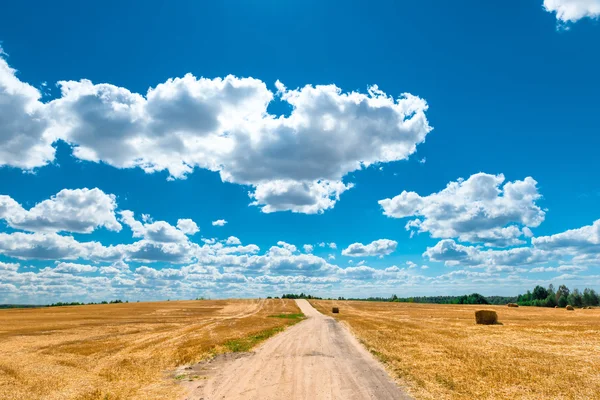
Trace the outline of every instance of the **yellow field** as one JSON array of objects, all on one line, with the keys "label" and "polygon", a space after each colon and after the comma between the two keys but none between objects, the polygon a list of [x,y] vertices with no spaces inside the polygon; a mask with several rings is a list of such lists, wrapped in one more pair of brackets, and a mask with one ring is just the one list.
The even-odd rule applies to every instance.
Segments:
[{"label": "yellow field", "polygon": [[[310,301],[318,310],[327,315],[332,315],[347,324],[371,352],[384,361],[393,375],[418,399],[600,399],[600,309],[567,311],[563,309],[551,309],[528,307],[512,308],[497,306],[437,305],[333,301]],[[497,311],[501,325],[485,326],[475,324],[474,312],[479,309],[492,309]],[[340,306],[340,314],[331,314],[332,305]]]},{"label": "yellow field", "polygon": [[223,345],[231,340],[292,324],[293,320],[268,317],[275,314],[300,312],[293,300],[224,300],[220,301],[181,301],[77,306],[34,309],[0,310],[0,399],[48,400],[57,399],[177,399],[182,393],[182,389],[168,372],[176,366],[196,362],[213,354],[226,350]]}]

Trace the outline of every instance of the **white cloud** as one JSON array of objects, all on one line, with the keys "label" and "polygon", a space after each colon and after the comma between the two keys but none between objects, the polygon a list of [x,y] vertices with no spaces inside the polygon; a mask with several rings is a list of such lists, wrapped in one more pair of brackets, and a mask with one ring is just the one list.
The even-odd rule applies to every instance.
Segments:
[{"label": "white cloud", "polygon": [[577,254],[586,254],[593,253],[600,254],[600,218],[590,225],[549,236],[543,236],[532,239],[532,244],[539,249],[550,250],[557,250],[568,251]]},{"label": "white cloud", "polygon": [[397,247],[397,242],[392,240],[386,239],[381,239],[373,241],[369,244],[365,245],[361,243],[354,243],[347,247],[346,249],[342,250],[342,255],[352,257],[375,256],[383,256],[388,255],[395,251]]},{"label": "white cloud", "polygon": [[46,268],[43,270],[49,270],[53,272],[73,274],[82,273],[97,272],[98,268],[93,266],[81,264],[65,262],[57,262],[57,265],[53,268]]},{"label": "white cloud", "polygon": [[587,268],[582,266],[568,265],[560,265],[562,266],[554,267],[539,267],[533,268],[529,271],[532,272],[537,273],[544,272],[578,272],[587,270]]},{"label": "white cloud", "polygon": [[228,245],[241,245],[241,243],[240,239],[234,236],[231,236],[227,238],[225,243]]},{"label": "white cloud", "polygon": [[313,245],[308,244],[304,244],[306,245],[303,245],[303,250],[304,248],[305,253],[312,253],[314,249]]},{"label": "white cloud", "polygon": [[177,228],[182,232],[187,235],[193,235],[200,231],[199,227],[197,225],[193,220],[189,219],[179,219],[177,222]]},{"label": "white cloud", "polygon": [[46,165],[54,160],[55,150],[51,145],[55,138],[48,132],[49,122],[44,113],[44,105],[40,102],[41,94],[36,88],[19,80],[16,76],[16,71],[10,67],[3,56],[5,52],[0,52],[0,104],[3,104],[0,108],[0,166],[11,166],[28,170]]},{"label": "white cloud", "polygon": [[219,219],[215,221],[212,221],[212,226],[223,226],[228,223],[227,222],[227,221],[223,219]]},{"label": "white cloud", "polygon": [[149,223],[143,223],[135,219],[132,211],[128,210],[120,211],[121,221],[131,228],[134,237],[142,237],[147,240],[152,242],[173,243],[184,243],[188,241],[187,235],[192,235],[199,231],[197,226],[191,219],[178,219],[177,228],[164,221],[160,221]]},{"label": "white cloud", "polygon": [[521,181],[507,182],[500,188],[505,179],[503,175],[492,175],[479,173],[473,175],[466,180],[460,179],[456,182],[451,182],[442,191],[426,196],[421,196],[417,193],[404,191],[396,197],[379,201],[385,215],[395,218],[418,217],[406,223],[406,229],[415,232],[429,232],[433,238],[457,238],[461,241],[479,243],[489,246],[501,247],[525,243],[519,238],[524,234],[530,234],[529,230],[524,232],[519,226],[536,227],[545,219],[545,213],[535,202],[542,196],[538,193],[536,180],[528,177]]},{"label": "white cloud", "polygon": [[329,244],[329,248],[332,249],[337,249],[337,247],[336,243],[332,242],[330,243]]},{"label": "white cloud", "polygon": [[[0,65],[0,94],[5,115],[0,126],[0,164],[29,169],[46,164],[54,159],[53,141],[61,139],[73,146],[73,155],[82,160],[105,163],[118,168],[140,168],[149,173],[166,170],[172,179],[183,178],[197,167],[219,172],[223,181],[251,186],[252,203],[267,212],[288,210],[303,213],[319,213],[334,206],[343,192],[352,188],[342,180],[348,173],[376,164],[407,159],[431,130],[425,115],[428,106],[424,100],[407,93],[395,99],[372,85],[366,94],[356,92],[344,93],[334,85],[309,86],[289,91],[278,81],[276,95],[259,79],[230,77],[210,79],[197,78],[190,74],[159,84],[143,95],[109,84],[94,84],[87,80],[58,82],[62,96],[48,103],[41,103],[36,89],[20,81],[3,58]],[[275,98],[291,106],[292,110],[288,116],[272,115],[266,111]]]},{"label": "white cloud", "polygon": [[415,263],[411,261],[407,261],[406,264],[407,264],[409,269],[414,269],[418,267],[419,266]]},{"label": "white cloud", "polygon": [[328,260],[335,260],[336,258],[334,254],[329,254],[328,256]]},{"label": "white cloud", "polygon": [[570,22],[575,22],[585,17],[594,18],[600,17],[600,0],[544,0],[543,5],[546,11],[551,12],[555,12],[557,20],[565,23]]},{"label": "white cloud", "polygon": [[52,197],[37,204],[29,210],[25,210],[21,205],[9,196],[0,195],[0,219],[5,219],[8,225],[13,228],[37,232],[57,232],[61,231],[83,233],[92,233],[96,228],[103,227],[113,231],[120,231],[122,227],[117,221],[115,215],[115,210],[117,206],[115,196],[111,194],[106,194],[98,188],[90,189],[85,188],[72,190],[64,189]]},{"label": "white cloud", "polygon": [[0,271],[17,271],[20,266],[20,264],[18,263],[10,263],[0,262]]}]

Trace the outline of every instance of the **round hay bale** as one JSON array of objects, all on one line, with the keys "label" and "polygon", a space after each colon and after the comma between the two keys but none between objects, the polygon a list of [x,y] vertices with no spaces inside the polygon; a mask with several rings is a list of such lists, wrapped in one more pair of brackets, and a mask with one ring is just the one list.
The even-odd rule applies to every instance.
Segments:
[{"label": "round hay bale", "polygon": [[507,307],[508,306],[509,307],[513,307],[518,308],[519,306],[518,304],[514,303],[508,303]]},{"label": "round hay bale", "polygon": [[567,305],[566,308],[566,310],[573,311],[574,309],[574,307],[570,305]]},{"label": "round hay bale", "polygon": [[339,313],[339,308],[337,307],[332,307],[332,313]]},{"label": "round hay bale", "polygon": [[553,307],[555,308],[560,308],[557,306],[557,305]]},{"label": "round hay bale", "polygon": [[478,324],[491,325],[496,324],[498,323],[498,319],[497,314],[495,311],[489,310],[480,310],[475,312],[476,323]]}]

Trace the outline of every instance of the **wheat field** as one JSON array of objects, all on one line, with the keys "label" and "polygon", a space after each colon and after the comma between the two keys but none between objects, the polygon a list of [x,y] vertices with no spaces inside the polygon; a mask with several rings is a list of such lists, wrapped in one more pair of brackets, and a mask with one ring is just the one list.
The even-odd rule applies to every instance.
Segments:
[{"label": "wheat field", "polygon": [[[332,316],[346,324],[369,350],[385,363],[391,374],[417,399],[600,399],[600,309],[567,311],[563,309],[523,307],[415,304],[337,301],[312,301],[311,304],[324,314]],[[475,325],[474,311],[482,309],[496,310],[501,325]],[[331,314],[332,306],[340,307],[340,314]]]},{"label": "wheat field", "polygon": [[102,399],[176,399],[183,395],[182,388],[170,373],[175,367],[200,361],[216,353],[228,351],[224,345],[230,341],[293,324],[295,320],[269,317],[274,315],[300,312],[293,300],[231,300],[213,301],[201,300],[76,306],[33,309],[0,310],[0,399],[46,400],[69,399],[85,400]]}]

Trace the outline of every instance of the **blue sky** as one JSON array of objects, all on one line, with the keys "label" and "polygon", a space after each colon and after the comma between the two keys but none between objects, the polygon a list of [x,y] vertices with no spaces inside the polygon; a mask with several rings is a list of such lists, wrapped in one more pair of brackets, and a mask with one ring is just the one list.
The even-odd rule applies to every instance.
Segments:
[{"label": "blue sky", "polygon": [[96,5],[77,2],[31,5],[13,2],[2,11],[0,73],[0,302],[44,303],[61,300],[146,299],[265,296],[300,291],[329,296],[462,294],[468,292],[513,295],[541,283],[600,288],[599,78],[600,0],[538,0],[498,2],[463,1],[459,5],[443,1],[397,2],[270,2],[209,2],[106,2]]}]

